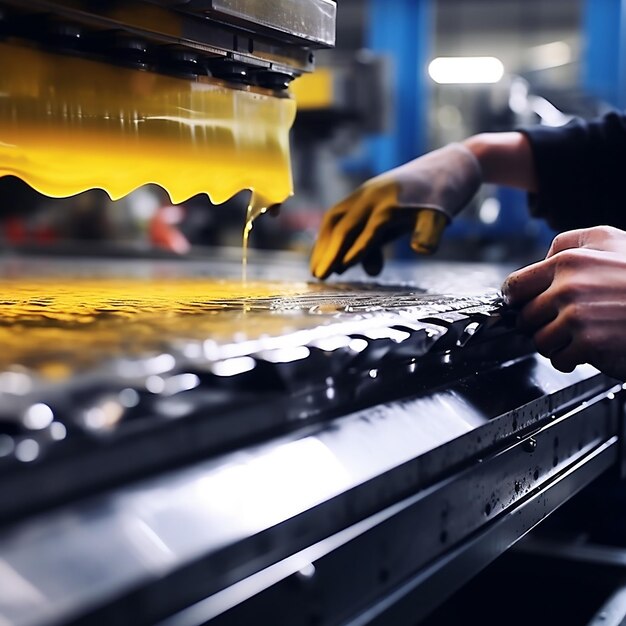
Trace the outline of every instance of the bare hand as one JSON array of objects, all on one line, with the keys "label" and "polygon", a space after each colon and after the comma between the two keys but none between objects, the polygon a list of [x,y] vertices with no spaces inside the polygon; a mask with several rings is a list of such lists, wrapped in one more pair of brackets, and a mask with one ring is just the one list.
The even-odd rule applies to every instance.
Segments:
[{"label": "bare hand", "polygon": [[626,232],[610,227],[604,226],[567,232],[556,237],[545,259],[511,274],[504,283],[503,290],[506,300],[513,306],[520,308],[519,327],[532,334],[538,351],[551,360],[555,368],[570,373],[578,364],[589,363],[605,373],[621,380],[626,380]]}]

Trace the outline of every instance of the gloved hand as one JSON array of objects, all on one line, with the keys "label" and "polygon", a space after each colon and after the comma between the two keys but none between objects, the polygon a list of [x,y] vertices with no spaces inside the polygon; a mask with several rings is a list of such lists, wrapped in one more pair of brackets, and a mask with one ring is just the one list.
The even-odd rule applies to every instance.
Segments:
[{"label": "gloved hand", "polygon": [[340,273],[360,261],[369,274],[378,274],[382,268],[381,246],[409,231],[413,233],[411,245],[416,252],[426,254],[434,252],[438,244],[442,231],[449,222],[469,201],[481,185],[482,177],[480,165],[473,153],[462,144],[455,143],[425,155],[368,181],[349,196],[326,213],[311,257],[311,271],[316,277],[324,279],[334,272]]},{"label": "gloved hand", "polygon": [[502,286],[505,299],[510,305],[519,309],[518,323],[521,329],[532,335],[538,351],[551,360],[554,367],[562,371],[571,372],[577,364],[589,363],[603,372],[620,380],[626,380],[626,268],[626,232],[613,228],[605,226],[567,232],[556,237],[545,259],[511,274]]}]

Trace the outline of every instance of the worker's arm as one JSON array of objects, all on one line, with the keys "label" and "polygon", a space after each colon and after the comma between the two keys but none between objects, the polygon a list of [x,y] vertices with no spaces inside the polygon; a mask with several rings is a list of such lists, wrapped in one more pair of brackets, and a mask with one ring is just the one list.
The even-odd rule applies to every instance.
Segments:
[{"label": "worker's arm", "polygon": [[500,133],[485,133],[472,136],[462,143],[473,153],[480,165],[483,182],[512,187],[531,192],[537,192],[537,183],[531,146],[527,136],[520,132],[504,132]]},{"label": "worker's arm", "polygon": [[[509,132],[478,135],[458,144],[452,144],[430,153],[368,181],[347,198],[328,211],[324,218],[311,260],[311,270],[317,278],[326,278],[332,273],[341,273],[354,264],[361,262],[369,273],[376,274],[382,269],[381,246],[403,234],[414,232],[413,247],[422,252],[432,251],[440,233],[421,232],[420,230],[441,229],[469,202],[484,181],[535,191],[536,185],[531,148],[528,140],[522,133]],[[430,218],[421,220],[426,214]]]}]

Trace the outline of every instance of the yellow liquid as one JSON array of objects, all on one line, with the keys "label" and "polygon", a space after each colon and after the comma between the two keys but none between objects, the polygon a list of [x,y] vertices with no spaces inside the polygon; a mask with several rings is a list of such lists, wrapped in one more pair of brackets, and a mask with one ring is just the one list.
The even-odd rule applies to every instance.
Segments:
[{"label": "yellow liquid", "polygon": [[247,208],[242,241],[242,281],[245,285],[247,281],[247,269],[249,242],[249,237],[253,227],[254,220],[267,211],[269,207],[274,204],[259,195],[253,193]]},{"label": "yellow liquid", "polygon": [[242,283],[247,285],[247,269],[248,255],[249,239],[250,233],[253,227],[253,221],[251,205],[248,205],[242,240]]},{"label": "yellow liquid", "polygon": [[[96,366],[104,360],[117,357],[137,357],[169,350],[185,341],[200,342],[211,340],[222,343],[251,340],[318,325],[323,321],[317,316],[276,315],[276,311],[294,298],[317,292],[321,287],[304,283],[250,282],[244,286],[238,281],[180,277],[122,278],[107,277],[85,278],[68,276],[41,278],[20,277],[0,279],[0,341],[3,347],[0,357],[0,371],[19,365],[50,379],[59,379]],[[255,315],[243,314],[244,306],[254,307]]]},{"label": "yellow liquid", "polygon": [[54,197],[65,197],[93,188],[102,188],[115,200],[144,184],[155,183],[166,189],[173,203],[179,203],[197,194],[206,193],[215,204],[221,204],[240,191],[249,188],[253,194],[244,237],[246,241],[250,222],[267,207],[282,202],[293,193],[288,136],[295,116],[296,104],[289,96],[279,97],[268,91],[249,87],[233,88],[211,78],[186,80],[64,55],[58,55],[11,43],[0,43],[0,175],[15,175],[43,194]]},{"label": "yellow liquid", "polygon": [[[7,264],[0,267],[0,373],[7,370],[26,371],[50,381],[98,370],[111,359],[143,358],[164,353],[173,353],[203,362],[239,356],[270,348],[272,339],[300,331],[299,338],[289,338],[289,344],[310,341],[321,326],[332,325],[331,336],[357,330],[359,323],[380,325],[381,317],[372,318],[372,312],[416,306],[416,294],[401,289],[400,293],[338,284],[265,281],[250,281],[244,285],[241,281],[189,276],[186,271],[169,266],[135,263],[122,269],[99,264],[70,269],[48,262],[35,262],[34,266]],[[427,297],[424,303],[427,308],[434,303]],[[348,319],[350,330],[340,327]],[[114,275],[121,269],[124,276]]]}]

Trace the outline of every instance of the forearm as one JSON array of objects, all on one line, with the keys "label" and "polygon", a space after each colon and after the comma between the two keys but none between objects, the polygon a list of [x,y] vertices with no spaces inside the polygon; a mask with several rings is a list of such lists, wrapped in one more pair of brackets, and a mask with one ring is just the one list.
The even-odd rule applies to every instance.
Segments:
[{"label": "forearm", "polygon": [[513,187],[532,192],[537,192],[537,182],[531,146],[525,135],[518,132],[503,132],[501,133],[486,133],[475,135],[465,140],[464,144],[476,157],[481,167],[484,182]]}]

